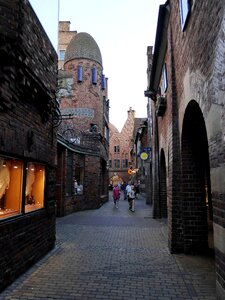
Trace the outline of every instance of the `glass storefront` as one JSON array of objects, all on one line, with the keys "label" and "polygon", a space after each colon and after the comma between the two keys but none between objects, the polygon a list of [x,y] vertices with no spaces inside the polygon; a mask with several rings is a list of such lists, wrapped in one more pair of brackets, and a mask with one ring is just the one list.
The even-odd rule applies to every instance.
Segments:
[{"label": "glass storefront", "polygon": [[[28,212],[39,209],[44,207],[44,198],[45,176],[45,166],[34,162],[30,162],[26,164],[26,167],[24,171],[24,162],[21,160],[5,157],[0,157],[0,219],[22,213],[23,212]],[[24,191],[23,190],[24,185],[26,187]],[[25,172],[25,176],[23,176],[23,172]],[[25,181],[25,184],[23,181],[23,177]]]}]

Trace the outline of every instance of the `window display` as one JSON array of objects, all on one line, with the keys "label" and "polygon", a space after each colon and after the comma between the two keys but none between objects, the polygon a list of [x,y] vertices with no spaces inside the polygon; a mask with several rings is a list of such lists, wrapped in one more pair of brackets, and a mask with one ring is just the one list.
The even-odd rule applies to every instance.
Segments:
[{"label": "window display", "polygon": [[43,165],[31,162],[29,162],[26,169],[26,181],[25,202],[25,212],[27,212],[38,209],[42,208],[44,205],[44,194],[45,174],[45,169]]},{"label": "window display", "polygon": [[80,165],[76,164],[75,167],[75,175],[74,190],[75,194],[82,195],[83,193],[83,183],[84,171],[82,167]]},{"label": "window display", "polygon": [[17,214],[21,212],[22,194],[22,182],[23,166],[22,161],[11,159],[0,158],[0,218]]},{"label": "window display", "polygon": [[[25,172],[25,184],[25,188],[24,192],[22,191],[23,187],[23,172],[24,166],[23,161],[12,158],[0,157],[0,219],[25,212],[28,212],[39,209],[44,207],[44,198],[45,176],[45,169],[44,165],[32,162],[28,162]],[[23,203],[22,199],[25,199],[25,207],[21,205]]]}]

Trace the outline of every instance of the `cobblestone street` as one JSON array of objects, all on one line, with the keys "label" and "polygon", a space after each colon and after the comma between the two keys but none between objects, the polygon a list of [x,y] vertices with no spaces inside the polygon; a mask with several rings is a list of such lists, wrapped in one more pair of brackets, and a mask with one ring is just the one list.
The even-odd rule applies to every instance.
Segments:
[{"label": "cobblestone street", "polygon": [[140,196],[136,203],[136,213],[129,212],[127,201],[120,200],[119,209],[115,208],[110,197],[110,201],[97,210],[83,211],[57,219],[57,240],[55,249],[4,291],[0,295],[0,299],[9,300],[22,299],[26,300],[41,299],[74,299],[81,300],[90,299],[135,300],[144,299],[148,300],[153,299],[211,300],[216,299],[214,262],[212,258],[206,257],[179,255],[171,255],[168,250],[167,243],[167,228],[165,220],[154,220],[151,216],[151,207],[145,204],[145,199]]}]

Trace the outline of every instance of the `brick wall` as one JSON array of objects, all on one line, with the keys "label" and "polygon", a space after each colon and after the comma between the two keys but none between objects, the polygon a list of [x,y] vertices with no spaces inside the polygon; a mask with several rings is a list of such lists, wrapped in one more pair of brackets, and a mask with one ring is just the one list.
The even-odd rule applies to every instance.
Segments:
[{"label": "brick wall", "polygon": [[[165,59],[167,66],[168,87],[166,92],[167,102],[167,108],[165,114],[158,118],[158,150],[155,146],[154,151],[164,150],[166,159],[167,177],[168,216],[169,234],[169,245],[171,252],[193,252],[204,251],[207,247],[206,234],[208,223],[206,209],[213,210],[213,220],[217,275],[217,290],[219,299],[224,299],[225,282],[224,269],[225,253],[224,200],[225,188],[224,174],[225,170],[224,155],[225,151],[224,136],[225,132],[224,89],[224,53],[225,45],[224,40],[225,8],[224,1],[220,0],[210,1],[194,1],[186,27],[183,32],[180,23],[180,12],[179,1],[170,1],[170,17],[167,35],[167,51]],[[155,178],[153,190],[157,185],[157,163],[153,161],[153,174]],[[203,204],[206,200],[207,194],[205,187],[209,190],[209,205]],[[157,153],[153,153],[153,160],[157,158]]]},{"label": "brick wall", "polygon": [[0,111],[0,154],[14,157],[23,161],[32,160],[40,162],[46,166],[46,183],[44,208],[30,213],[22,213],[13,217],[0,220],[1,235],[0,242],[0,267],[1,271],[0,282],[0,291],[55,246],[55,174],[56,136],[51,119],[57,115],[55,97],[57,66],[57,56],[46,34],[28,2],[24,0],[13,0],[11,1],[0,1],[0,11],[1,15],[0,24],[0,53],[1,57],[0,70],[0,92],[1,96]]}]

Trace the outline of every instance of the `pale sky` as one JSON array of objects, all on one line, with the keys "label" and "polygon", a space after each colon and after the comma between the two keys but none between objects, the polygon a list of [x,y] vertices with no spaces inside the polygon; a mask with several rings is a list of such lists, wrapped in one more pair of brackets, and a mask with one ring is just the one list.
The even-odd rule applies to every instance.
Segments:
[{"label": "pale sky", "polygon": [[120,132],[125,122],[127,117],[127,112],[131,106],[136,112],[136,117],[141,117],[145,118],[147,115],[147,98],[144,97],[144,92],[147,87],[147,46],[154,46],[158,14],[159,5],[166,1],[158,0],[74,0],[29,0],[50,39],[55,49],[57,50],[58,28],[58,20],[71,22],[70,30],[75,30],[78,32],[87,32],[94,38],[100,49],[102,56],[104,73],[108,80],[108,97],[110,101],[110,121]]}]

